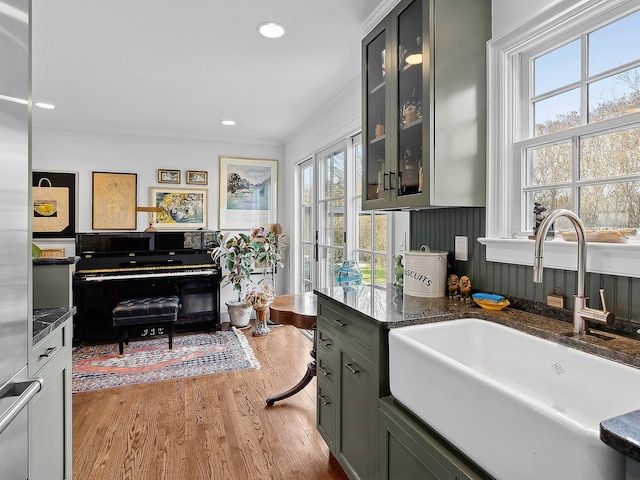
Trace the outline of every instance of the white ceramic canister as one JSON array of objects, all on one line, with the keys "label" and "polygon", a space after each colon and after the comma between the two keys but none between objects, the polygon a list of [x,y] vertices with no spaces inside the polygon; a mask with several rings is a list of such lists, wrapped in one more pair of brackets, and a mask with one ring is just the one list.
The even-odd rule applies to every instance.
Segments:
[{"label": "white ceramic canister", "polygon": [[404,263],[403,290],[404,294],[419,297],[444,297],[445,295],[448,251],[431,251],[427,246],[423,245],[420,251],[404,251]]}]

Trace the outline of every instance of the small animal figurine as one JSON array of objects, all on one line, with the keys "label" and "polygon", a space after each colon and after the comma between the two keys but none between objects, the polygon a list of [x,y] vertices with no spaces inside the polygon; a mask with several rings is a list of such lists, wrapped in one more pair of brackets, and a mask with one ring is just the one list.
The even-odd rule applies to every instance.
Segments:
[{"label": "small animal figurine", "polygon": [[459,279],[457,275],[455,274],[450,274],[448,277],[447,281],[449,297],[451,298],[455,298],[458,294],[459,286]]},{"label": "small animal figurine", "polygon": [[471,294],[471,282],[469,277],[465,275],[461,277],[460,276],[459,285],[460,294],[463,300],[467,300],[470,298]]},{"label": "small animal figurine", "polygon": [[547,209],[544,205],[539,202],[535,202],[533,211],[534,215],[534,219],[533,236],[537,235],[540,225],[544,219],[547,215]]}]

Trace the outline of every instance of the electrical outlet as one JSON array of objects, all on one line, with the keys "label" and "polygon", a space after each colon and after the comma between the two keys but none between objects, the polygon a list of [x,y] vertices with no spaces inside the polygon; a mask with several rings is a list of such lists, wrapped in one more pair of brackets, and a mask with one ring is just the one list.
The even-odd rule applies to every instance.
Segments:
[{"label": "electrical outlet", "polygon": [[565,297],[560,295],[556,295],[551,294],[547,295],[547,305],[550,306],[560,308],[564,308],[565,306]]},{"label": "electrical outlet", "polygon": [[455,236],[454,241],[454,259],[460,261],[468,261],[468,237],[464,236]]}]

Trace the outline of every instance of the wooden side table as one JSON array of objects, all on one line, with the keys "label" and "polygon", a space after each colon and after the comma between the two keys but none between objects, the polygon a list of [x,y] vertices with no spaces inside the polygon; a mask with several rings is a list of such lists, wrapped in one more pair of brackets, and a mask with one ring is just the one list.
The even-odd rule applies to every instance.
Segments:
[{"label": "wooden side table", "polygon": [[312,360],[308,363],[306,372],[300,381],[294,386],[288,390],[282,393],[268,397],[266,401],[266,406],[272,406],[275,402],[289,397],[301,391],[311,380],[316,374],[316,317],[317,313],[316,300],[316,295],[312,293],[304,293],[302,294],[292,294],[277,296],[270,305],[270,320],[275,323],[291,325],[304,329],[312,329],[313,333],[313,347],[310,353]]}]

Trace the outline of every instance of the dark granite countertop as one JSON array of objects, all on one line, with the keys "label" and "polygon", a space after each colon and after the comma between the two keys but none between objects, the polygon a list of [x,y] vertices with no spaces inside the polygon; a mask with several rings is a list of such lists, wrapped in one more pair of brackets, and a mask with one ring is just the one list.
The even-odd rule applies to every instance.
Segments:
[{"label": "dark granite countertop", "polygon": [[33,344],[34,346],[48,336],[55,329],[76,313],[76,307],[60,307],[54,308],[33,309]]},{"label": "dark granite countertop", "polygon": [[39,257],[33,258],[33,265],[44,265],[67,264],[75,264],[81,258],[76,256],[77,257],[68,257],[64,258],[52,257]]},{"label": "dark granite countertop", "polygon": [[[382,328],[392,328],[464,318],[479,318],[499,323],[545,339],[640,369],[640,340],[627,335],[621,335],[608,330],[594,329],[588,334],[574,334],[570,311],[530,306],[535,311],[542,311],[544,315],[508,307],[501,311],[483,310],[471,300],[465,301],[446,298],[421,298],[404,295],[389,284],[385,290],[368,286],[358,286],[346,291],[339,287],[313,290],[319,297],[331,299],[364,316],[368,320]],[[600,437],[608,445],[626,455],[640,461],[640,398],[637,410],[602,422]],[[526,308],[525,302],[519,301],[517,306]]]}]

